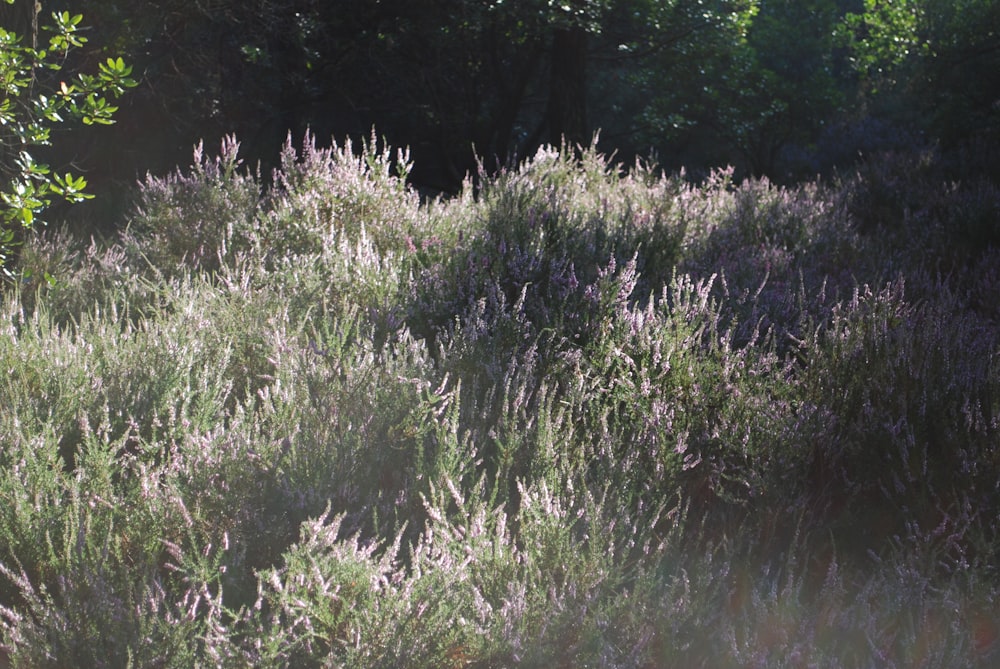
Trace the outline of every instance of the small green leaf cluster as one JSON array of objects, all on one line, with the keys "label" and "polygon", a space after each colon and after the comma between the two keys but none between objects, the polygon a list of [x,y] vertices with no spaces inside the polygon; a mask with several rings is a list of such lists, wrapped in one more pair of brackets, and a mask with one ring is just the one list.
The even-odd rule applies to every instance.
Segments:
[{"label": "small green leaf cluster", "polygon": [[883,83],[894,86],[901,65],[920,52],[929,52],[930,47],[921,34],[926,3],[908,0],[892,3],[877,2],[873,0],[865,0],[862,12],[846,14],[837,36],[851,49],[853,66],[876,87]]},{"label": "small green leaf cluster", "polygon": [[44,30],[51,34],[46,48],[26,45],[23,37],[0,27],[0,84],[3,90],[3,100],[0,104],[0,268],[8,277],[12,276],[8,261],[13,250],[22,240],[23,232],[39,225],[38,215],[56,199],[77,203],[93,196],[86,192],[87,180],[71,173],[58,174],[32,156],[30,148],[51,144],[53,127],[76,118],[86,125],[111,125],[118,107],[109,102],[109,97],[116,98],[138,83],[131,77],[132,69],[120,58],[109,58],[100,64],[96,74],[79,73],[69,81],[61,80],[56,83],[71,51],[83,46],[88,40],[81,33],[82,15],[56,11]]}]

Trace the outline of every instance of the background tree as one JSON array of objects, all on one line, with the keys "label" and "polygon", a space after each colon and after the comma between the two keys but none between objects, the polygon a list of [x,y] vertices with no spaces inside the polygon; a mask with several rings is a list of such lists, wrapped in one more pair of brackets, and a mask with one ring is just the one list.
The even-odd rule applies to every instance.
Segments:
[{"label": "background tree", "polygon": [[[96,31],[107,34],[108,42],[129,52],[143,75],[143,84],[123,111],[120,130],[134,154],[146,154],[146,160],[102,161],[123,166],[141,164],[156,171],[185,160],[191,144],[202,138],[212,142],[228,131],[241,136],[248,159],[273,160],[287,132],[301,134],[308,125],[322,141],[331,135],[368,135],[373,126],[392,143],[411,145],[416,163],[413,178],[431,188],[456,189],[465,173],[476,167],[476,153],[494,165],[533,151],[541,142],[588,142],[599,127],[626,153],[648,153],[649,139],[663,140],[631,115],[648,111],[628,101],[637,80],[664,82],[685,76],[694,63],[718,60],[716,48],[731,41],[731,33],[744,30],[754,2],[747,0],[594,0],[505,2],[501,0],[392,0],[365,2],[288,0],[222,1],[192,6],[179,0],[152,0],[139,11],[115,2],[99,9]],[[138,176],[134,171],[115,176],[124,183]],[[157,126],[156,136],[143,136],[142,127]],[[673,69],[655,71],[666,63]]]},{"label": "background tree", "polygon": [[594,131],[601,130],[600,148],[626,160],[655,151],[663,165],[697,174],[719,165],[736,164],[740,174],[764,174],[783,179],[811,177],[873,144],[869,136],[844,137],[869,119],[970,145],[969,136],[996,136],[996,0],[901,0],[891,3],[854,0],[388,0],[357,2],[353,0],[222,0],[192,4],[183,0],[150,0],[142,4],[110,2],[95,5],[88,18],[103,47],[82,48],[86,63],[98,64],[114,53],[128,53],[142,84],[123,102],[112,142],[81,134],[64,145],[91,181],[129,187],[148,170],[159,174],[188,159],[191,146],[201,139],[212,144],[231,131],[240,136],[245,160],[263,163],[265,177],[288,133],[300,137],[308,126],[322,143],[333,137],[368,137],[373,128],[393,144],[410,146],[416,164],[410,179],[430,191],[454,191],[466,173],[477,169],[477,155],[492,169],[547,142],[589,142]]},{"label": "background tree", "polygon": [[842,34],[862,83],[860,92],[867,107],[871,112],[913,129],[931,140],[939,141],[944,149],[975,154],[976,169],[1000,178],[1000,158],[997,153],[1000,142],[1000,0],[900,0],[890,3],[864,0],[863,7],[847,16]]},{"label": "background tree", "polygon": [[[681,163],[711,165],[734,163],[747,173],[777,176],[803,168],[821,130],[833,120],[849,95],[852,82],[844,76],[843,57],[835,50],[834,35],[844,10],[833,0],[762,0],[758,2],[674,3],[665,17],[652,25],[645,57],[630,72],[631,81],[646,103],[637,117],[644,121],[646,142],[680,156]],[[629,47],[641,53],[644,45],[634,42]]]}]

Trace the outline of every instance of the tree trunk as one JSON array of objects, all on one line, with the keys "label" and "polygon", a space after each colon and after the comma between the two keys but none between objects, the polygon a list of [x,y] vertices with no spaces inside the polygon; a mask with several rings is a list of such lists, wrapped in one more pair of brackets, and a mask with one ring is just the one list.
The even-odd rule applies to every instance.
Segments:
[{"label": "tree trunk", "polygon": [[4,2],[0,5],[0,24],[5,30],[10,31],[22,38],[21,46],[38,47],[38,16],[41,9],[40,3],[35,0],[16,0],[12,6]]},{"label": "tree trunk", "polygon": [[581,27],[558,27],[554,31],[551,52],[550,86],[546,116],[549,143],[559,147],[562,141],[572,144],[587,144],[590,140],[586,114],[586,60],[587,32]]}]

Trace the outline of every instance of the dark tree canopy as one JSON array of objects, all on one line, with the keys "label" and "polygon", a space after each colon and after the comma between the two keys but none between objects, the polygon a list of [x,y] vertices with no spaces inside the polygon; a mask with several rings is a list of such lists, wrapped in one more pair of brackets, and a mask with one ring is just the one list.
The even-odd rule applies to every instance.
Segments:
[{"label": "dark tree canopy", "polygon": [[[741,174],[765,174],[781,179],[811,176],[882,141],[853,128],[894,127],[903,135],[955,146],[999,142],[1000,0],[910,0],[888,3],[859,0],[369,0],[216,0],[210,3],[152,0],[143,3],[101,2],[87,15],[95,43],[127,55],[142,85],[123,102],[119,126],[98,140],[82,140],[66,149],[95,172],[127,185],[147,170],[161,172],[186,159],[193,143],[236,132],[250,161],[272,162],[289,131],[299,137],[308,127],[321,139],[369,136],[373,129],[392,144],[410,146],[417,165],[411,178],[429,189],[452,191],[481,160],[489,169],[530,153],[542,143],[589,143],[599,129],[602,150],[616,151],[622,160],[654,153],[666,168],[687,167],[693,172],[732,163]],[[55,10],[68,1],[43,3]]]}]

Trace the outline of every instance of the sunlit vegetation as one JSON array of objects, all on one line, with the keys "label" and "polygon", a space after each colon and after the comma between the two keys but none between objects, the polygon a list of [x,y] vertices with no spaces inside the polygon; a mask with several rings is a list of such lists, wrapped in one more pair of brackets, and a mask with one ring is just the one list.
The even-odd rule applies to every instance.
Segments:
[{"label": "sunlit vegetation", "polygon": [[478,178],[452,199],[422,199],[407,185],[408,157],[374,142],[321,148],[308,138],[302,147],[287,144],[278,171],[262,176],[240,164],[236,140],[226,140],[217,155],[198,149],[192,167],[142,182],[125,230],[102,242],[56,231],[28,239],[0,310],[0,662],[15,667],[553,667],[986,667],[997,665],[1000,531],[1000,194],[990,181],[945,181],[935,155],[886,155],[828,180],[788,188],[719,171],[697,182],[641,164],[623,167],[590,150],[560,152],[546,147],[516,167]]}]

